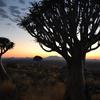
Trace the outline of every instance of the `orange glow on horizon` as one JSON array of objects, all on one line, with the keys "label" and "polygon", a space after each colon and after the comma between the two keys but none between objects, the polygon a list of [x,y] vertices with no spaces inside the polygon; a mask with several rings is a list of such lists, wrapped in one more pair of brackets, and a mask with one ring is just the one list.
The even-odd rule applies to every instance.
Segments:
[{"label": "orange glow on horizon", "polygon": [[100,60],[100,54],[88,54],[86,58],[89,59],[95,59]]},{"label": "orange glow on horizon", "polygon": [[[58,53],[54,52],[49,52],[51,53],[46,52],[40,48],[40,47],[36,42],[36,44],[31,42],[29,43],[25,43],[27,44],[22,43],[16,44],[14,48],[6,52],[3,56],[3,57],[7,57],[7,58],[11,57],[24,58],[29,57],[33,57],[37,55],[43,57],[44,58],[50,56],[60,56]],[[86,58],[87,59],[98,59],[99,61],[100,57],[100,52],[99,54],[100,49],[96,49],[98,50],[95,50],[92,52],[87,53]]]},{"label": "orange glow on horizon", "polygon": [[31,57],[29,58],[36,56],[36,55],[40,56],[44,58],[50,56],[60,56],[58,53],[54,52],[49,53],[42,50],[39,50],[41,51],[30,49],[24,50],[18,49],[20,50],[13,49],[8,51],[2,56],[8,58],[14,57],[18,58],[22,58]]},{"label": "orange glow on horizon", "polygon": [[[8,51],[2,56],[5,57],[10,58],[11,57],[22,58],[29,57],[33,57],[37,55],[38,55],[44,58],[50,56],[61,56],[55,52],[47,53],[49,52],[41,51],[34,51],[34,52],[30,50],[30,51],[14,50],[13,49]],[[100,57],[100,54],[98,53],[93,54],[95,53],[90,53],[88,54],[87,54],[86,58],[89,59],[98,59],[99,61]]]}]

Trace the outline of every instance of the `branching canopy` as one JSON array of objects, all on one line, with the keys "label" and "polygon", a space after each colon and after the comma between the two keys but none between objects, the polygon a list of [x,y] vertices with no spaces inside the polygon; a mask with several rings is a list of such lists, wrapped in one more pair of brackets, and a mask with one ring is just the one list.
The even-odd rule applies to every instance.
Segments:
[{"label": "branching canopy", "polygon": [[2,37],[0,37],[0,56],[1,56],[10,49],[14,47],[14,43],[9,40],[9,39]]},{"label": "branching canopy", "polygon": [[[42,44],[43,45],[51,49],[50,51],[55,51],[62,55],[64,57],[66,54],[66,59],[72,57],[76,50],[80,50],[82,53],[86,53],[99,47],[100,45],[100,1],[98,0],[44,0],[38,3],[33,3],[31,8],[29,9],[30,13],[27,14],[27,16],[21,19],[20,26],[23,26],[32,36],[36,38],[39,43],[40,43],[42,48],[43,48]],[[95,47],[92,46],[96,43]]]}]

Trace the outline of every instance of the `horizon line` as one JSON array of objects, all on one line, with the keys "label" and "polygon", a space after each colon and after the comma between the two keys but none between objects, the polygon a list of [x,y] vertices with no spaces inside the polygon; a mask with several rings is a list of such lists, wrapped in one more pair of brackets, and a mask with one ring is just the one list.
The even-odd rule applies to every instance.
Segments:
[{"label": "horizon line", "polygon": [[[35,56],[34,57],[2,57],[3,59],[11,59],[11,58],[14,58],[14,59],[25,59],[25,58],[34,58]],[[97,58],[86,58],[86,60],[100,60],[100,59]],[[60,56],[47,56],[47,57],[42,57],[44,59],[49,57],[58,57],[64,59],[63,57],[60,57]],[[40,56],[41,57],[41,56]]]}]

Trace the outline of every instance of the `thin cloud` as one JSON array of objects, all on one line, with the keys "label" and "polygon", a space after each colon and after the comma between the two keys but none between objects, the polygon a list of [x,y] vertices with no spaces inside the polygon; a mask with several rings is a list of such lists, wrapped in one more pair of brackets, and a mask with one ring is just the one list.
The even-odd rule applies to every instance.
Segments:
[{"label": "thin cloud", "polygon": [[8,15],[6,11],[2,8],[0,8],[0,17],[3,21],[3,19],[8,19],[13,22],[14,22],[16,21],[12,18],[10,18],[12,17]]},{"label": "thin cloud", "polygon": [[18,6],[11,6],[8,8],[17,9],[18,9]]},{"label": "thin cloud", "polygon": [[10,17],[8,19],[12,22],[16,23],[16,20]]},{"label": "thin cloud", "polygon": [[[16,2],[16,6],[13,1],[9,2],[11,0],[5,1],[7,0],[0,0],[0,19],[4,19],[3,20],[7,19],[11,21],[12,22],[16,22],[17,19],[21,17],[20,16],[24,14],[23,10],[24,11],[27,11],[27,6],[25,4],[27,3],[28,6],[29,4],[28,5],[29,1],[23,0],[17,0]],[[7,1],[9,3],[7,6]],[[23,6],[22,7],[22,5],[23,5]]]},{"label": "thin cloud", "polygon": [[5,2],[3,1],[5,0],[0,0],[0,7],[6,7],[7,6]]},{"label": "thin cloud", "polygon": [[10,17],[6,14],[1,14],[3,15],[0,15],[1,18],[8,18]]},{"label": "thin cloud", "polygon": [[25,8],[21,8],[22,11],[25,11],[27,9]]},{"label": "thin cloud", "polygon": [[0,17],[3,18],[9,18],[9,16],[8,16],[6,11],[4,9],[0,8]]},{"label": "thin cloud", "polygon": [[11,14],[14,15],[18,14],[18,15],[22,13],[19,11],[17,6],[10,6],[9,9]]},{"label": "thin cloud", "polygon": [[6,23],[6,25],[11,26],[13,24],[9,23]]},{"label": "thin cloud", "polygon": [[19,3],[24,4],[25,4],[25,1],[23,0],[19,0]]},{"label": "thin cloud", "polygon": [[1,8],[0,8],[0,14],[5,13],[7,12],[3,9]]}]

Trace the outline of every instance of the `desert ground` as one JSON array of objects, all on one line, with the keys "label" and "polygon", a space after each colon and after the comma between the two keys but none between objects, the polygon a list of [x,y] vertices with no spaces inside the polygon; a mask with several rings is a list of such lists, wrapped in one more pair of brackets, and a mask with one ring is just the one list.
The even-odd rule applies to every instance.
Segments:
[{"label": "desert ground", "polygon": [[[4,81],[0,86],[0,100],[63,100],[65,91],[65,83],[67,83],[67,79],[65,77],[66,71],[67,73],[66,65],[65,61],[61,60],[44,60],[37,62],[39,61],[33,61],[33,59],[28,59],[28,58],[26,59],[5,59],[4,61],[4,65],[8,73],[11,80],[12,81]],[[100,61],[94,60],[89,60],[86,62],[86,66],[85,73],[87,85],[89,89],[89,93],[91,98],[91,100],[100,100]]]}]

